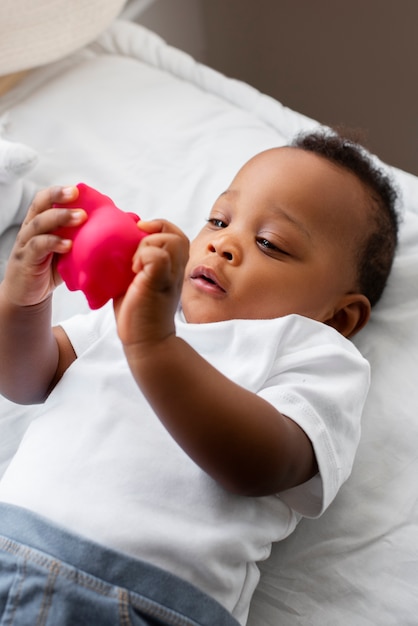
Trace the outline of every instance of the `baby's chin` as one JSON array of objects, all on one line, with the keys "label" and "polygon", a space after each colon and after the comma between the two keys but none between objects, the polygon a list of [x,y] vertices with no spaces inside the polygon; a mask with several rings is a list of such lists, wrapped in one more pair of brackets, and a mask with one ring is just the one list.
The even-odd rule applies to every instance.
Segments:
[{"label": "baby's chin", "polygon": [[185,303],[181,302],[180,311],[185,321],[190,324],[205,324],[221,322],[233,318],[222,315],[222,312],[213,307],[209,308],[200,306],[189,306]]},{"label": "baby's chin", "polygon": [[203,313],[198,314],[194,313],[190,314],[186,313],[185,311],[181,309],[183,314],[184,320],[189,324],[204,324],[215,323],[225,321],[224,317],[214,315],[210,315]]}]

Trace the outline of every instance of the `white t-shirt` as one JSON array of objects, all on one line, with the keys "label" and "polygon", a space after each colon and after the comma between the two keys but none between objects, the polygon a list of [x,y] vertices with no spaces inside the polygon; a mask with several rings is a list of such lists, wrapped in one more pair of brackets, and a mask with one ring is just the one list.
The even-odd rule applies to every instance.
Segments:
[{"label": "white t-shirt", "polygon": [[270,497],[252,498],[229,494],[204,472],[176,444],[158,420],[133,380],[118,338],[112,309],[108,306],[88,315],[79,315],[63,324],[78,356],[32,422],[0,485],[0,500],[25,507],[91,539],[160,566],[188,580],[218,600],[244,625],[250,599],[258,579],[257,561],[268,557],[272,542],[280,540],[293,531],[301,515],[316,517],[328,506],[350,473],[360,434],[360,418],[369,383],[369,365],[351,343],[326,325],[295,315],[273,320],[239,320],[197,325],[186,323],[177,315],[176,332],[203,357],[232,380],[266,399],[301,426],[313,443],[320,473],[303,485]]}]

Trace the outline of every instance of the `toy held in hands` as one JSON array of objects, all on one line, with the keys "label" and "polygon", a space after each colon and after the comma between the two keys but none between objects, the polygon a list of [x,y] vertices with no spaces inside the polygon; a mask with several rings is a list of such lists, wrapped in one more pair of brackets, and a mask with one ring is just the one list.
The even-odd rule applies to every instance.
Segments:
[{"label": "toy held in hands", "polygon": [[58,204],[54,206],[67,208],[71,207],[84,209],[89,217],[81,226],[61,228],[56,232],[59,236],[73,241],[71,250],[59,258],[57,268],[63,280],[71,291],[81,290],[85,295],[91,309],[98,309],[108,301],[124,294],[135,276],[132,270],[132,258],[139,243],[146,233],[138,228],[137,223],[140,219],[136,214],[124,212],[117,207],[110,198],[81,182],[77,186],[79,193],[77,200],[64,204]]}]

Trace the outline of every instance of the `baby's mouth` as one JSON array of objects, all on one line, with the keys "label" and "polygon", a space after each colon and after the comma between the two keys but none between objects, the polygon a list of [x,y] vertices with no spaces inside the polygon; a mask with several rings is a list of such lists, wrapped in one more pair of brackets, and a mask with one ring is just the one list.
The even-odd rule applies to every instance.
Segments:
[{"label": "baby's mouth", "polygon": [[210,290],[220,292],[226,293],[225,289],[220,282],[215,272],[211,268],[205,267],[199,267],[195,268],[191,274],[191,280],[197,284],[203,287],[206,285]]}]

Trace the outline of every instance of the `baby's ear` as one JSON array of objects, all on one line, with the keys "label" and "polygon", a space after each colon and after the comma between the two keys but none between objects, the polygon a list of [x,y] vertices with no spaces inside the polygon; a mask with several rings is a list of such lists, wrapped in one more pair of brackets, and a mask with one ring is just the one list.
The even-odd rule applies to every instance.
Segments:
[{"label": "baby's ear", "polygon": [[366,325],[370,317],[371,311],[371,306],[369,300],[364,294],[348,294],[343,297],[335,311],[334,315],[329,319],[325,323],[333,327],[344,336],[348,338],[352,337]]}]

